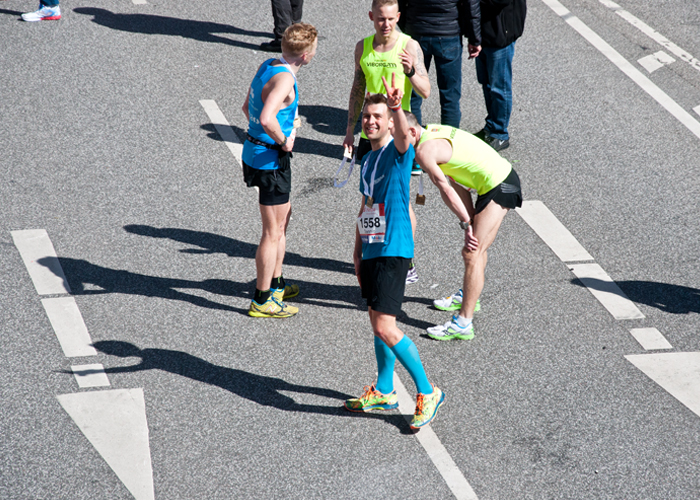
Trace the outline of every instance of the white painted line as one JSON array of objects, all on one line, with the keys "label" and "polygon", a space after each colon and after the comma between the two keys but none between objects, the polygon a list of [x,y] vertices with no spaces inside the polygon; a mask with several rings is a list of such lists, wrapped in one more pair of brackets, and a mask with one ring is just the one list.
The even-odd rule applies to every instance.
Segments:
[{"label": "white painted line", "polygon": [[86,365],[81,365],[71,366],[72,371],[80,388],[101,387],[110,386],[110,383],[104,369],[103,364],[90,364]]},{"label": "white painted line", "polygon": [[97,354],[96,350],[92,346],[92,342],[88,331],[74,298],[72,297],[62,297],[58,298],[50,298],[41,300],[50,322],[66,357],[74,357],[93,356]]},{"label": "white painted line", "polygon": [[697,415],[700,416],[700,352],[691,352],[687,353],[659,353],[624,356],[628,360],[669,393]]},{"label": "white painted line", "polygon": [[515,210],[542,240],[546,243],[563,262],[568,262],[594,260],[592,256],[585,250],[569,231],[551,212],[541,201],[524,201],[522,207]]},{"label": "white painted line", "polygon": [[541,0],[561,17],[573,28],[639,86],[696,136],[700,139],[700,123],[637,69],[625,59],[598,35],[569,11],[558,0]]},{"label": "white painted line", "polygon": [[672,346],[660,332],[655,328],[636,328],[629,331],[645,350],[651,350],[672,349]]},{"label": "white painted line", "polygon": [[82,432],[120,479],[136,500],[154,500],[154,492],[153,477],[143,390],[139,388],[66,394],[57,396],[60,403]]},{"label": "white painted line", "polygon": [[603,306],[618,320],[633,319],[641,319],[645,317],[642,313],[636,306],[598,264],[593,263],[591,264],[582,264],[570,265],[569,268]]},{"label": "white painted line", "polygon": [[209,117],[217,132],[225,143],[239,164],[242,164],[242,150],[243,146],[241,140],[232,128],[220,109],[214,100],[199,100],[200,103]]},{"label": "white painted line", "polygon": [[[415,435],[419,442],[425,450],[457,500],[477,500],[477,496],[451,457],[429,425],[420,429]],[[415,407],[415,403],[398,377],[394,372],[394,385],[398,396],[399,404],[399,411],[404,414],[409,422],[414,412]]]},{"label": "white painted line", "polygon": [[147,4],[146,0],[132,0],[133,4],[138,5],[145,5]]},{"label": "white painted line", "polygon": [[688,63],[697,70],[700,71],[700,60],[696,59],[692,55],[676,45],[642,21],[623,9],[617,4],[608,0],[600,0],[600,3],[613,10],[618,15],[671,52],[682,60]]},{"label": "white painted line", "polygon": [[38,295],[59,294],[70,293],[70,289],[53,246],[46,231],[42,229],[32,230],[12,231],[11,235],[37,291]]},{"label": "white painted line", "polygon": [[660,51],[653,54],[644,57],[638,60],[638,63],[647,70],[648,73],[651,73],[664,66],[675,62],[675,60],[663,51]]},{"label": "white painted line", "polygon": [[700,105],[695,107],[694,106],[693,111],[697,112],[695,113],[699,115],[700,115]]}]

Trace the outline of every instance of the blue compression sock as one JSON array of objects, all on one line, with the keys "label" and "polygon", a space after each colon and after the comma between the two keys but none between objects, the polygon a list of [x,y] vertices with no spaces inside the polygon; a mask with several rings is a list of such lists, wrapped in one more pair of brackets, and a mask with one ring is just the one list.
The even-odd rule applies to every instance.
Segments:
[{"label": "blue compression sock", "polygon": [[392,351],[379,337],[375,336],[374,339],[374,346],[378,369],[378,375],[377,379],[376,390],[384,394],[389,394],[394,390],[393,379],[394,368],[396,357]]},{"label": "blue compression sock", "polygon": [[423,366],[416,346],[410,338],[404,335],[402,339],[391,349],[396,357],[409,373],[413,379],[418,392],[427,395],[432,394],[433,388],[428,379]]}]

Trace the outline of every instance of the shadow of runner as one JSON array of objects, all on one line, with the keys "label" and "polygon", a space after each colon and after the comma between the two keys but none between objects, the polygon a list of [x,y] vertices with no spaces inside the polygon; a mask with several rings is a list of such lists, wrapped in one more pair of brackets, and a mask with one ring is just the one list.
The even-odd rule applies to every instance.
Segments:
[{"label": "shadow of runner", "polygon": [[[96,265],[81,259],[58,258],[70,287],[73,295],[93,295],[111,293],[138,295],[184,301],[200,307],[232,311],[247,315],[247,309],[242,309],[212,301],[203,297],[182,292],[176,289],[198,289],[212,293],[231,296],[249,297],[252,284],[221,280],[211,280],[197,281],[156,277],[135,273],[129,271],[111,269]],[[52,262],[52,258],[41,258],[38,263],[47,267]],[[88,290],[85,285],[94,285],[102,290]]]},{"label": "shadow of runner", "polygon": [[272,34],[268,33],[246,30],[224,24],[143,14],[128,14],[114,13],[104,9],[89,7],[80,7],[72,10],[79,14],[94,16],[93,22],[111,29],[128,32],[145,34],[177,36],[212,43],[220,43],[248,49],[259,50],[258,45],[237,41],[221,36],[217,36],[213,33],[221,33],[259,37],[272,38]]},{"label": "shadow of runner", "polygon": [[310,394],[342,401],[353,396],[330,389],[292,384],[278,378],[263,376],[236,369],[219,366],[184,352],[164,349],[141,349],[128,342],[112,340],[94,342],[94,347],[101,352],[113,356],[125,358],[130,357],[139,357],[142,361],[136,365],[121,367],[106,368],[105,373],[131,373],[140,371],[157,369],[218,387],[263,406],[268,406],[286,411],[352,417],[361,417],[383,420],[395,426],[403,433],[413,433],[404,417],[400,414],[356,413],[349,412],[340,405],[330,406],[298,404],[292,398],[281,393],[283,391]]},{"label": "shadow of runner", "polygon": [[[668,313],[677,314],[700,313],[700,290],[688,287],[663,283],[646,281],[615,281],[620,289],[634,302],[651,306]],[[586,279],[592,288],[602,290],[607,289],[605,282],[593,279]],[[572,278],[571,282],[579,286],[584,286],[580,280]]]},{"label": "shadow of runner", "polygon": [[[166,238],[200,248],[181,249],[180,252],[198,254],[222,253],[231,257],[240,257],[254,259],[258,245],[211,233],[177,228],[160,228],[144,225],[128,225],[123,227],[129,233],[156,238]],[[285,265],[290,265],[354,274],[354,267],[352,263],[323,258],[306,257],[292,252],[287,252],[284,261]]]}]

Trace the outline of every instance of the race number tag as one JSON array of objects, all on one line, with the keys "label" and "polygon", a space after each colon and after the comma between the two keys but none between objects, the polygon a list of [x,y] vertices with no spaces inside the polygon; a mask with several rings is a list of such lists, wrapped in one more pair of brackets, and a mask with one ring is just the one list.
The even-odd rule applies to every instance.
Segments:
[{"label": "race number tag", "polygon": [[384,243],[386,225],[384,207],[384,203],[379,203],[370,208],[365,205],[362,213],[358,220],[358,227],[362,242],[371,244],[374,243]]}]

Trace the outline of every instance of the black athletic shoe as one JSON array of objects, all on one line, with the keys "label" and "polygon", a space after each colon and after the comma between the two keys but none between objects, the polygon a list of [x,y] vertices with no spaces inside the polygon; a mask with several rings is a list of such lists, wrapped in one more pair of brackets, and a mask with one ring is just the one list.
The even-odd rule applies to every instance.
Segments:
[{"label": "black athletic shoe", "polygon": [[500,151],[509,147],[509,139],[503,140],[497,139],[490,136],[486,136],[484,140],[488,144],[496,151]]},{"label": "black athletic shoe", "polygon": [[274,41],[266,42],[262,43],[259,48],[263,51],[268,52],[280,52],[282,51],[281,46],[281,40],[272,40]]},{"label": "black athletic shoe", "polygon": [[482,128],[481,130],[473,134],[473,135],[481,140],[486,142],[486,133],[485,129]]}]

